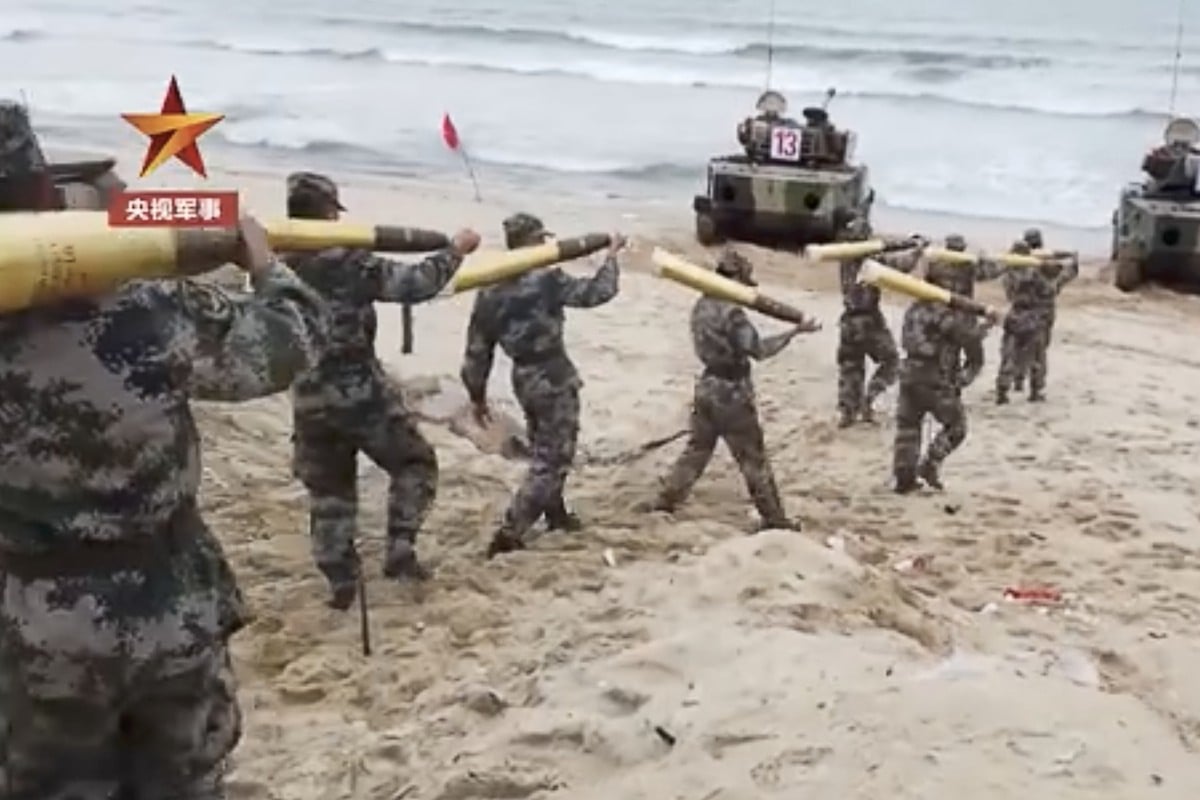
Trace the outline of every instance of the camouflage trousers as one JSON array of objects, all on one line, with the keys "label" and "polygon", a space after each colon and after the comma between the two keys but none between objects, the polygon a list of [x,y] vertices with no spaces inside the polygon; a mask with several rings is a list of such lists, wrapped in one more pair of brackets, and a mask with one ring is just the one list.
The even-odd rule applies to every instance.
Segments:
[{"label": "camouflage trousers", "polygon": [[356,546],[358,521],[357,456],[360,451],[389,475],[386,532],[390,554],[397,543],[414,544],[437,493],[438,465],[435,451],[420,431],[416,421],[406,408],[398,390],[381,376],[366,376],[344,386],[326,385],[326,393],[345,389],[344,402],[314,403],[304,399],[295,402],[293,472],[309,492],[311,545],[315,563],[334,589],[358,582],[360,564]]},{"label": "camouflage trousers", "polygon": [[530,467],[506,510],[499,534],[503,538],[518,540],[544,515],[551,522],[566,515],[564,495],[565,482],[575,456],[580,428],[580,382],[568,362],[546,365],[514,366],[512,376],[514,392],[525,416],[530,454]]},{"label": "camouflage trousers", "polygon": [[[839,324],[839,341],[837,351],[838,374],[838,406],[843,414],[856,414],[896,382],[899,356],[894,338],[882,313],[877,309],[871,312],[843,312]],[[866,362],[868,358],[878,365],[868,383],[866,379]]]},{"label": "camouflage trousers", "polygon": [[229,614],[240,607],[240,598],[223,595],[227,565],[214,563],[206,543],[184,542],[151,567],[133,565],[102,572],[83,563],[45,557],[45,564],[31,567],[7,556],[0,574],[0,718],[4,723],[1,796],[7,800],[159,800],[222,800],[226,762],[241,736],[241,719],[227,643],[231,631],[243,623]]},{"label": "camouflage trousers", "polygon": [[966,440],[967,422],[959,391],[950,381],[932,375],[914,374],[900,379],[895,432],[893,471],[897,481],[910,482],[917,476],[922,457],[922,426],[928,414],[940,425],[940,429],[930,444],[923,457],[937,466]]},{"label": "camouflage trousers", "polygon": [[[1025,379],[1029,377],[1030,371],[1030,358],[1024,365],[1024,371],[1016,374],[1013,383],[1013,388],[1018,391],[1022,391]],[[1052,341],[1052,335],[1055,319],[1055,315],[1052,311],[1048,319],[1045,323],[1045,349],[1047,352]]]},{"label": "camouflage trousers", "polygon": [[[985,364],[985,357],[984,340],[981,338],[972,340],[961,348],[954,356],[954,363],[959,366],[958,383],[959,387],[966,387],[975,381],[981,373]],[[960,312],[973,323],[974,315],[969,312]],[[970,294],[962,293],[966,296]]]},{"label": "camouflage trousers", "polygon": [[1005,395],[1015,385],[1019,387],[1028,375],[1030,392],[1036,395],[1044,391],[1047,374],[1047,352],[1050,334],[1053,323],[1028,314],[1023,315],[1017,312],[1006,318],[1001,344],[1001,361],[997,377],[996,387],[998,395]]},{"label": "camouflage trousers", "polygon": [[756,406],[754,388],[749,378],[731,380],[706,373],[697,378],[690,421],[690,432],[686,447],[663,482],[658,503],[659,507],[671,509],[684,501],[710,462],[718,440],[725,442],[738,466],[753,502],[764,524],[788,527],[786,517],[766,448]]}]

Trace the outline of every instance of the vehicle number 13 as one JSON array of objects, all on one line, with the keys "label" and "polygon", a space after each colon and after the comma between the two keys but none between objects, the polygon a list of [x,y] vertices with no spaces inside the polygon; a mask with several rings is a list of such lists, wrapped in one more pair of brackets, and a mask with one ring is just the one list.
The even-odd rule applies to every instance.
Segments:
[{"label": "vehicle number 13", "polygon": [[772,159],[779,160],[798,161],[800,156],[800,132],[794,129],[784,128],[776,128],[772,132],[770,155]]}]

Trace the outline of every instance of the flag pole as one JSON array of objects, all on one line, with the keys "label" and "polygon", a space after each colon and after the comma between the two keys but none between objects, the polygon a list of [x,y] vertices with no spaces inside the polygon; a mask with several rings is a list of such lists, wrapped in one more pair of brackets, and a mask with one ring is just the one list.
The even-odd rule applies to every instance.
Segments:
[{"label": "flag pole", "polygon": [[479,186],[475,174],[474,170],[466,149],[460,145],[460,153],[474,188],[475,196],[475,200],[478,204],[482,202]]},{"label": "flag pole", "polygon": [[475,172],[468,153],[448,112],[444,112],[442,120],[441,131],[443,139],[448,148],[458,153],[462,159],[472,183],[474,189],[476,202],[482,202],[481,194]]}]

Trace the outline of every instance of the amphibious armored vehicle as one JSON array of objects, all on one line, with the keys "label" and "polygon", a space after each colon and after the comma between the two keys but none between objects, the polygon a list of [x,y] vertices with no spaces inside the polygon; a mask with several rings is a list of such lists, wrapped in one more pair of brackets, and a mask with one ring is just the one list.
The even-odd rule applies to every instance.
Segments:
[{"label": "amphibious armored vehicle", "polygon": [[748,241],[779,249],[799,250],[807,245],[833,241],[851,217],[859,216],[868,219],[875,192],[869,188],[868,167],[853,164],[856,135],[852,131],[836,129],[830,122],[827,107],[836,90],[829,89],[824,106],[803,108],[804,125],[786,116],[787,104],[782,95],[770,89],[761,95],[756,105],[757,115],[738,124],[737,137],[745,153],[712,158],[708,164],[706,193],[694,197],[697,241],[708,246],[730,240]]},{"label": "amphibious armored vehicle", "polygon": [[1151,151],[1143,160],[1142,169],[1149,177],[1142,182],[1129,184],[1122,191],[1113,217],[1112,258],[1115,264],[1114,283],[1122,291],[1132,291],[1145,282],[1156,282],[1195,290],[1200,287],[1200,148],[1200,127],[1193,119],[1175,118],[1166,125],[1163,145]]}]

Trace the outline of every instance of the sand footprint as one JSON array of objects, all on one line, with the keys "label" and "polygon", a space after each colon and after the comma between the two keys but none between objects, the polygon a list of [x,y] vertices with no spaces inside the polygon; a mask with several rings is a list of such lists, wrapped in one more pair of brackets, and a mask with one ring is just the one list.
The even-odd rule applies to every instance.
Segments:
[{"label": "sand footprint", "polygon": [[777,790],[795,787],[801,784],[807,772],[826,758],[833,754],[832,748],[822,746],[787,749],[770,758],[763,761],[751,769],[750,775],[755,784],[765,789]]}]

